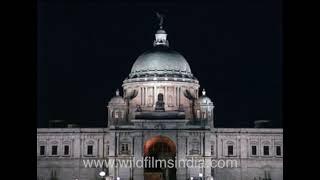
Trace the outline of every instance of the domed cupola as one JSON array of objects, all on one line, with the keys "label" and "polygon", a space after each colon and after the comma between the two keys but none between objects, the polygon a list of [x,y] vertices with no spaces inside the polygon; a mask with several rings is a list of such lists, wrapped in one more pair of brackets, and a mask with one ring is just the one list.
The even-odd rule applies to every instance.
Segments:
[{"label": "domed cupola", "polygon": [[[128,77],[124,80],[122,85],[124,94],[124,98],[127,103],[128,111],[128,119],[131,120],[137,118],[145,118],[151,116],[143,114],[160,110],[171,111],[170,117],[172,114],[178,113],[178,115],[173,117],[178,118],[191,119],[193,115],[193,104],[198,96],[199,82],[193,75],[186,59],[179,53],[169,47],[168,35],[162,26],[163,20],[162,15],[157,14],[160,21],[159,27],[156,32],[152,48],[149,50],[141,54],[135,61]],[[154,117],[158,118],[161,116],[156,116]],[[186,96],[186,92],[189,96]]]},{"label": "domed cupola", "polygon": [[213,103],[209,97],[207,95],[206,97],[206,92],[204,88],[202,91],[202,96],[201,96],[197,99],[196,103],[200,105],[213,105]]},{"label": "domed cupola", "polygon": [[[133,78],[158,77],[173,77],[180,78],[184,77],[189,78],[193,78],[190,67],[188,63],[182,55],[175,51],[170,49],[163,44],[161,45],[157,45],[152,49],[144,53],[138,57],[133,66],[130,73],[129,78]],[[162,41],[156,42],[157,43],[162,43]]]},{"label": "domed cupola", "polygon": [[145,52],[140,55],[136,60],[133,65],[129,77],[124,82],[128,82],[162,80],[186,81],[198,83],[197,79],[192,75],[191,69],[185,57],[176,51],[172,50],[169,46],[169,42],[167,38],[168,34],[166,32],[163,28],[162,24],[163,18],[160,19],[159,29],[156,31],[152,49]]},{"label": "domed cupola", "polygon": [[110,127],[121,124],[126,123],[127,115],[127,111],[128,109],[126,101],[124,99],[120,94],[119,90],[117,88],[116,92],[116,96],[112,97],[108,104],[107,109],[108,107],[108,122],[107,126]]},{"label": "domed cupola", "polygon": [[156,46],[164,46],[169,47],[169,41],[167,39],[167,34],[165,30],[161,29],[160,29],[156,32],[155,37],[155,39],[153,44],[154,48]]},{"label": "domed cupola", "polygon": [[206,92],[204,88],[202,91],[202,96],[201,96],[196,100],[194,108],[196,115],[195,119],[199,121],[205,121],[206,124],[211,127],[215,127],[214,126],[213,120],[214,121],[213,117],[214,113],[213,111],[214,107],[213,103],[209,97],[207,95],[206,97]]},{"label": "domed cupola", "polygon": [[161,15],[158,13],[157,12],[157,16],[160,20],[159,25],[159,29],[156,33],[155,35],[155,39],[153,45],[154,46],[167,46],[168,48],[169,44],[169,43],[167,39],[167,34],[163,28],[163,15]]},{"label": "domed cupola", "polygon": [[112,97],[110,101],[109,100],[109,105],[125,105],[126,103],[122,96],[120,96],[120,93],[118,89],[116,91],[116,96]]}]

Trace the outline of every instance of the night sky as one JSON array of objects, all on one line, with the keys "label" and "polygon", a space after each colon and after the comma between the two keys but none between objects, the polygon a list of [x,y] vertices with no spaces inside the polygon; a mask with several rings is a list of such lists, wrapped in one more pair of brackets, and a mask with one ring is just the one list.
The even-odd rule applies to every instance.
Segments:
[{"label": "night sky", "polygon": [[105,2],[94,3],[80,2],[56,2],[38,1],[37,48],[38,55],[37,64],[38,76],[37,101],[38,127],[48,127],[48,120],[61,119],[71,123],[79,123],[83,127],[103,126],[105,122],[105,100],[109,100],[115,93],[116,88],[121,88],[122,82],[128,75],[135,60],[141,53],[152,48],[154,34],[158,27],[158,21],[154,11],[165,13],[164,28],[168,34],[170,47],[179,52],[186,58],[191,68],[192,73],[198,78],[201,88],[205,88],[208,96],[212,99],[215,105],[215,127],[252,127],[254,120],[268,119],[272,121],[273,127],[282,127],[282,81],[281,2],[277,0],[267,0],[265,1],[219,1],[208,4],[201,3],[197,4],[178,3],[164,4],[148,4],[144,3],[136,4],[112,4]]}]

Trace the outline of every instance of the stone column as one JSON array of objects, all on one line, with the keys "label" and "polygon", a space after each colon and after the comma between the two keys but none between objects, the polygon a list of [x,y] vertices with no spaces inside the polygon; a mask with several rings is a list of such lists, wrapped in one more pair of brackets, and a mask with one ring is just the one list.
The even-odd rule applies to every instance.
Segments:
[{"label": "stone column", "polygon": [[178,87],[177,90],[177,102],[179,108],[180,105],[180,87]]},{"label": "stone column", "polygon": [[248,141],[246,137],[244,136],[240,136],[240,157],[243,158],[247,158],[248,156],[247,151],[248,153],[250,149],[248,149],[248,144],[247,140]]},{"label": "stone column", "polygon": [[216,154],[217,152],[217,156],[218,160],[220,158],[222,158],[223,154],[223,145],[221,137],[220,138],[217,134],[216,136],[216,145],[217,149]]},{"label": "stone column", "polygon": [[80,147],[80,148],[75,148],[71,149],[73,150],[73,157],[76,158],[80,158],[81,156],[81,147],[82,148],[81,143],[81,136],[79,135],[80,136],[76,136],[76,139],[75,137],[73,147]]},{"label": "stone column", "polygon": [[181,87],[179,87],[179,97],[178,95],[179,101],[179,106],[181,103]]},{"label": "stone column", "polygon": [[[73,145],[72,143],[72,149],[71,147],[72,153],[72,157],[76,159],[74,160],[78,159],[78,162],[75,161],[75,163],[77,163],[75,168],[74,171],[74,176],[78,178],[80,178],[80,171],[83,164],[82,162],[81,155],[81,150],[82,146],[81,139],[81,135],[79,132],[78,135],[76,135],[72,141]],[[78,148],[75,148],[76,147]]]},{"label": "stone column", "polygon": [[[143,138],[141,133],[138,134],[140,135],[135,135],[134,142],[134,155],[135,161],[141,161],[143,158],[143,151],[144,153],[143,144]],[[133,170],[133,179],[142,180],[144,179],[144,169],[140,167],[141,165],[142,164],[138,163],[139,167],[134,167]]]},{"label": "stone column", "polygon": [[143,105],[145,105],[146,99],[146,87],[143,87],[143,98],[144,96],[143,101]]},{"label": "stone column", "polygon": [[154,92],[153,94],[154,96],[153,106],[154,108],[157,100],[156,87],[155,85],[154,88],[153,92]]},{"label": "stone column", "polygon": [[[178,161],[181,160],[185,160],[186,158],[185,151],[186,153],[186,138],[187,140],[186,136],[180,135],[178,134],[177,140],[176,145],[177,143],[177,156],[176,160]],[[177,180],[183,180],[187,179],[187,168],[182,167],[178,168],[177,166],[177,169],[176,174]]]},{"label": "stone column", "polygon": [[241,179],[249,179],[247,172],[247,168],[246,164],[244,160],[247,159],[248,155],[247,157],[247,152],[249,152],[248,146],[247,139],[244,135],[240,135],[239,137],[238,135],[239,141],[240,157],[239,156],[240,160],[240,171]]},{"label": "stone column", "polygon": [[143,99],[143,105],[146,105],[146,100],[147,96],[146,91],[146,87],[143,87],[143,93],[144,99],[143,97],[144,101]]},{"label": "stone column", "polygon": [[103,157],[103,150],[104,146],[103,148],[104,145],[103,138],[100,138],[100,136],[97,142],[97,157],[99,158]]},{"label": "stone column", "polygon": [[[212,146],[211,139],[212,141],[211,137],[211,133],[204,133],[203,144],[204,142],[204,156],[205,164],[210,164],[211,162],[211,144]],[[205,177],[211,176],[211,168],[209,166],[205,166],[203,170],[204,170],[203,175]]]},{"label": "stone column", "polygon": [[[109,155],[108,160],[114,161],[114,163],[116,158],[115,157],[116,152],[115,154],[117,148],[116,145],[117,138],[116,137],[116,133],[113,132],[105,136],[109,136],[111,141],[109,143]],[[108,168],[109,174],[109,176],[115,176],[115,168],[111,167]]]},{"label": "stone column", "polygon": [[175,97],[175,103],[177,107],[178,105],[178,87],[175,87],[175,93],[174,91],[175,94],[176,99]]},{"label": "stone column", "polygon": [[143,105],[143,89],[144,88],[140,87],[140,97],[141,95],[140,99],[141,97],[140,105]]},{"label": "stone column", "polygon": [[145,88],[145,106],[147,103],[147,97],[148,99],[147,95],[148,96],[147,92],[148,90],[146,86]]},{"label": "stone column", "polygon": [[[119,137],[119,133],[115,133],[115,156],[114,160],[115,164],[117,163],[117,157],[119,153],[119,150],[118,150],[120,147]],[[118,165],[115,165],[113,168],[113,176],[116,177],[118,176],[118,168],[116,166]]]},{"label": "stone column", "polygon": [[168,107],[168,97],[167,90],[167,86],[165,86],[164,94],[165,98],[164,100],[165,102],[165,107]]}]

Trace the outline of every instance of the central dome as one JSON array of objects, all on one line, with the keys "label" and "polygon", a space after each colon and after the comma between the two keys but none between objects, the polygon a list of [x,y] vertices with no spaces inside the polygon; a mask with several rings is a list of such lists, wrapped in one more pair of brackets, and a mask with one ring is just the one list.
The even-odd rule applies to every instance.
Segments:
[{"label": "central dome", "polygon": [[166,46],[155,46],[154,48],[146,52],[139,56],[133,65],[133,66],[131,70],[130,77],[136,76],[153,75],[184,75],[188,77],[192,77],[192,75],[190,67],[188,63],[184,57],[179,53],[173,50]]}]

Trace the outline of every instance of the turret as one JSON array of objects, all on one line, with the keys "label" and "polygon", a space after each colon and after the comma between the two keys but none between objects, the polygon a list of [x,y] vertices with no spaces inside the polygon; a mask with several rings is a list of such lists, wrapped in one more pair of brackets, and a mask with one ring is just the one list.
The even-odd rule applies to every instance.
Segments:
[{"label": "turret", "polygon": [[202,91],[202,96],[199,97],[196,101],[194,106],[195,112],[195,121],[200,121],[200,124],[204,124],[210,126],[212,129],[214,126],[214,115],[213,111],[214,107],[213,103],[209,97],[207,95],[206,97],[206,92],[204,88]]},{"label": "turret", "polygon": [[127,113],[127,104],[123,97],[121,96],[119,91],[117,88],[116,92],[116,96],[112,97],[108,104],[107,109],[108,107],[108,126],[119,125],[124,123],[125,121],[126,123]]}]

